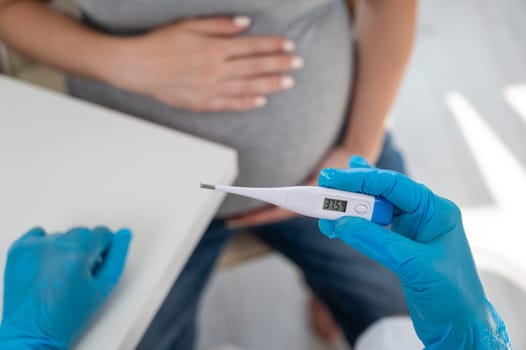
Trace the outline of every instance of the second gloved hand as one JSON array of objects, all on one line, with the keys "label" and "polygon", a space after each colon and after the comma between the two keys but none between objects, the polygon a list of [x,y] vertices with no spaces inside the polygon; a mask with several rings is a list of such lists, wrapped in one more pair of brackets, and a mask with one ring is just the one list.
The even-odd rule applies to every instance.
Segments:
[{"label": "second gloved hand", "polygon": [[487,300],[473,260],[463,227],[460,212],[457,206],[449,200],[437,196],[424,186],[414,182],[402,174],[372,168],[363,158],[353,157],[350,162],[351,170],[323,169],[319,179],[319,185],[332,188],[383,197],[399,208],[400,212],[393,220],[392,231],[363,219],[352,217],[345,217],[336,221],[320,220],[320,230],[331,237],[337,237],[397,274],[403,286],[411,317],[417,333],[427,349],[511,349],[505,327],[497,312]]},{"label": "second gloved hand", "polygon": [[5,350],[18,349],[68,349],[80,336],[96,312],[108,297],[118,282],[122,273],[131,237],[130,231],[122,230],[114,235],[106,228],[100,227],[93,230],[82,228],[73,229],[65,234],[46,235],[44,231],[38,228],[31,230],[14,243],[9,251],[5,275],[3,317],[0,329],[0,348]]}]

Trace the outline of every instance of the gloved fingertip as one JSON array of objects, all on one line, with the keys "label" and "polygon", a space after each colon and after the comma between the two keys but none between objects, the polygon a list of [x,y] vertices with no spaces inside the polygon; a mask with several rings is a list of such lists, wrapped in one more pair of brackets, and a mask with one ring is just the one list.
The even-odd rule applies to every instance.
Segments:
[{"label": "gloved fingertip", "polygon": [[120,250],[121,249],[127,251],[129,247],[130,243],[133,238],[133,234],[131,230],[127,228],[122,228],[116,231],[114,236],[113,239],[113,244],[116,245],[121,246]]},{"label": "gloved fingertip", "polygon": [[131,230],[124,228],[118,230],[114,235],[103,265],[97,275],[97,280],[105,282],[105,286],[111,289],[120,279],[125,265],[132,236]]},{"label": "gloved fingertip", "polygon": [[335,233],[334,225],[334,221],[331,220],[321,219],[318,222],[318,226],[321,232],[329,238],[332,239],[338,237]]},{"label": "gloved fingertip", "polygon": [[329,182],[336,172],[336,169],[330,168],[324,168],[326,169],[322,169],[318,178],[318,184],[321,186],[325,186]]},{"label": "gloved fingertip", "polygon": [[126,258],[133,235],[131,231],[126,228],[122,228],[117,231],[113,237],[112,248],[111,248],[113,252],[114,258],[118,256],[124,259]]},{"label": "gloved fingertip", "polygon": [[40,237],[46,235],[46,233],[44,229],[40,227],[35,227],[31,229],[23,236],[38,237]]},{"label": "gloved fingertip", "polygon": [[83,235],[91,233],[90,232],[90,231],[87,227],[83,226],[77,226],[79,227],[74,227],[68,230],[65,234],[67,235],[72,234],[74,233]]},{"label": "gloved fingertip", "polygon": [[94,233],[105,234],[111,234],[111,230],[108,227],[100,225],[96,227],[93,230]]},{"label": "gloved fingertip", "polygon": [[97,237],[98,240],[101,245],[108,247],[111,243],[113,238],[113,234],[111,230],[108,227],[104,226],[98,226],[93,229],[91,233],[91,237]]},{"label": "gloved fingertip", "polygon": [[349,160],[349,167],[352,168],[368,168],[372,167],[368,161],[363,157],[358,155],[353,155]]},{"label": "gloved fingertip", "polygon": [[115,239],[118,239],[122,241],[131,241],[133,237],[133,233],[132,232],[129,228],[120,228],[115,234]]},{"label": "gloved fingertip", "polygon": [[16,241],[12,244],[13,247],[17,245],[18,244],[25,242],[27,240],[31,240],[37,238],[42,237],[46,235],[46,233],[42,228],[38,227],[34,227],[25,233]]}]

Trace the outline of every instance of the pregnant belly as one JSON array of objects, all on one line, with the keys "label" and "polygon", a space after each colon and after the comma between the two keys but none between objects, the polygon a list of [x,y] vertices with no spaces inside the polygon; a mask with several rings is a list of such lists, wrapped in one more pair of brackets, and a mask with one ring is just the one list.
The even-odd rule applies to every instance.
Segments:
[{"label": "pregnant belly", "polygon": [[[204,138],[235,148],[239,155],[239,176],[236,184],[247,186],[277,186],[298,184],[308,177],[312,171],[335,142],[344,121],[351,79],[351,40],[346,16],[325,13],[319,15],[328,16],[323,20],[317,18],[316,25],[304,25],[301,32],[290,33],[296,43],[298,52],[305,60],[305,68],[294,73],[297,84],[294,89],[269,96],[269,104],[263,108],[243,113],[194,113],[164,105],[144,96],[138,96],[101,83],[73,77],[68,78],[69,91],[75,96]],[[237,197],[228,197],[218,215],[227,216],[257,208],[261,203]]]}]

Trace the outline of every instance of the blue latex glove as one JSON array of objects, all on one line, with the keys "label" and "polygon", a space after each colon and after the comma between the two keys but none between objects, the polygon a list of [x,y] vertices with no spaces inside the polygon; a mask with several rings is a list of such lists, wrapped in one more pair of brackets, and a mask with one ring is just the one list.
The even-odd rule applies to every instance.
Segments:
[{"label": "blue latex glove", "polygon": [[31,230],[14,243],[9,251],[5,273],[3,314],[2,325],[0,329],[0,348],[4,350],[19,349],[68,349],[81,335],[96,312],[108,297],[118,282],[123,270],[132,233],[125,229],[113,234],[106,228],[100,227],[93,230],[82,228],[75,228],[64,234],[47,235],[41,228]]},{"label": "blue latex glove", "polygon": [[397,274],[401,281],[416,332],[427,349],[511,349],[504,323],[486,298],[464,231],[458,207],[450,201],[435,195],[427,188],[398,173],[372,168],[362,157],[352,157],[350,163],[351,170],[324,169],[319,176],[319,185],[336,189],[363,193],[383,197],[400,209],[392,224],[392,231],[363,219],[352,217],[344,217],[336,221],[320,220],[319,224],[321,231],[331,237],[338,237],[343,241]]}]

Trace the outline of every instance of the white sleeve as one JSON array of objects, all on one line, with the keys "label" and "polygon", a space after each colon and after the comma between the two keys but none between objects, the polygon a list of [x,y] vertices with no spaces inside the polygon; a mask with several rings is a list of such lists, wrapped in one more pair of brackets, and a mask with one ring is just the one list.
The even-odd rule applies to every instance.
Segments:
[{"label": "white sleeve", "polygon": [[370,326],[360,335],[356,343],[355,350],[422,350],[424,346],[417,336],[410,318],[406,316],[399,316],[395,317],[389,317],[381,319]]}]

